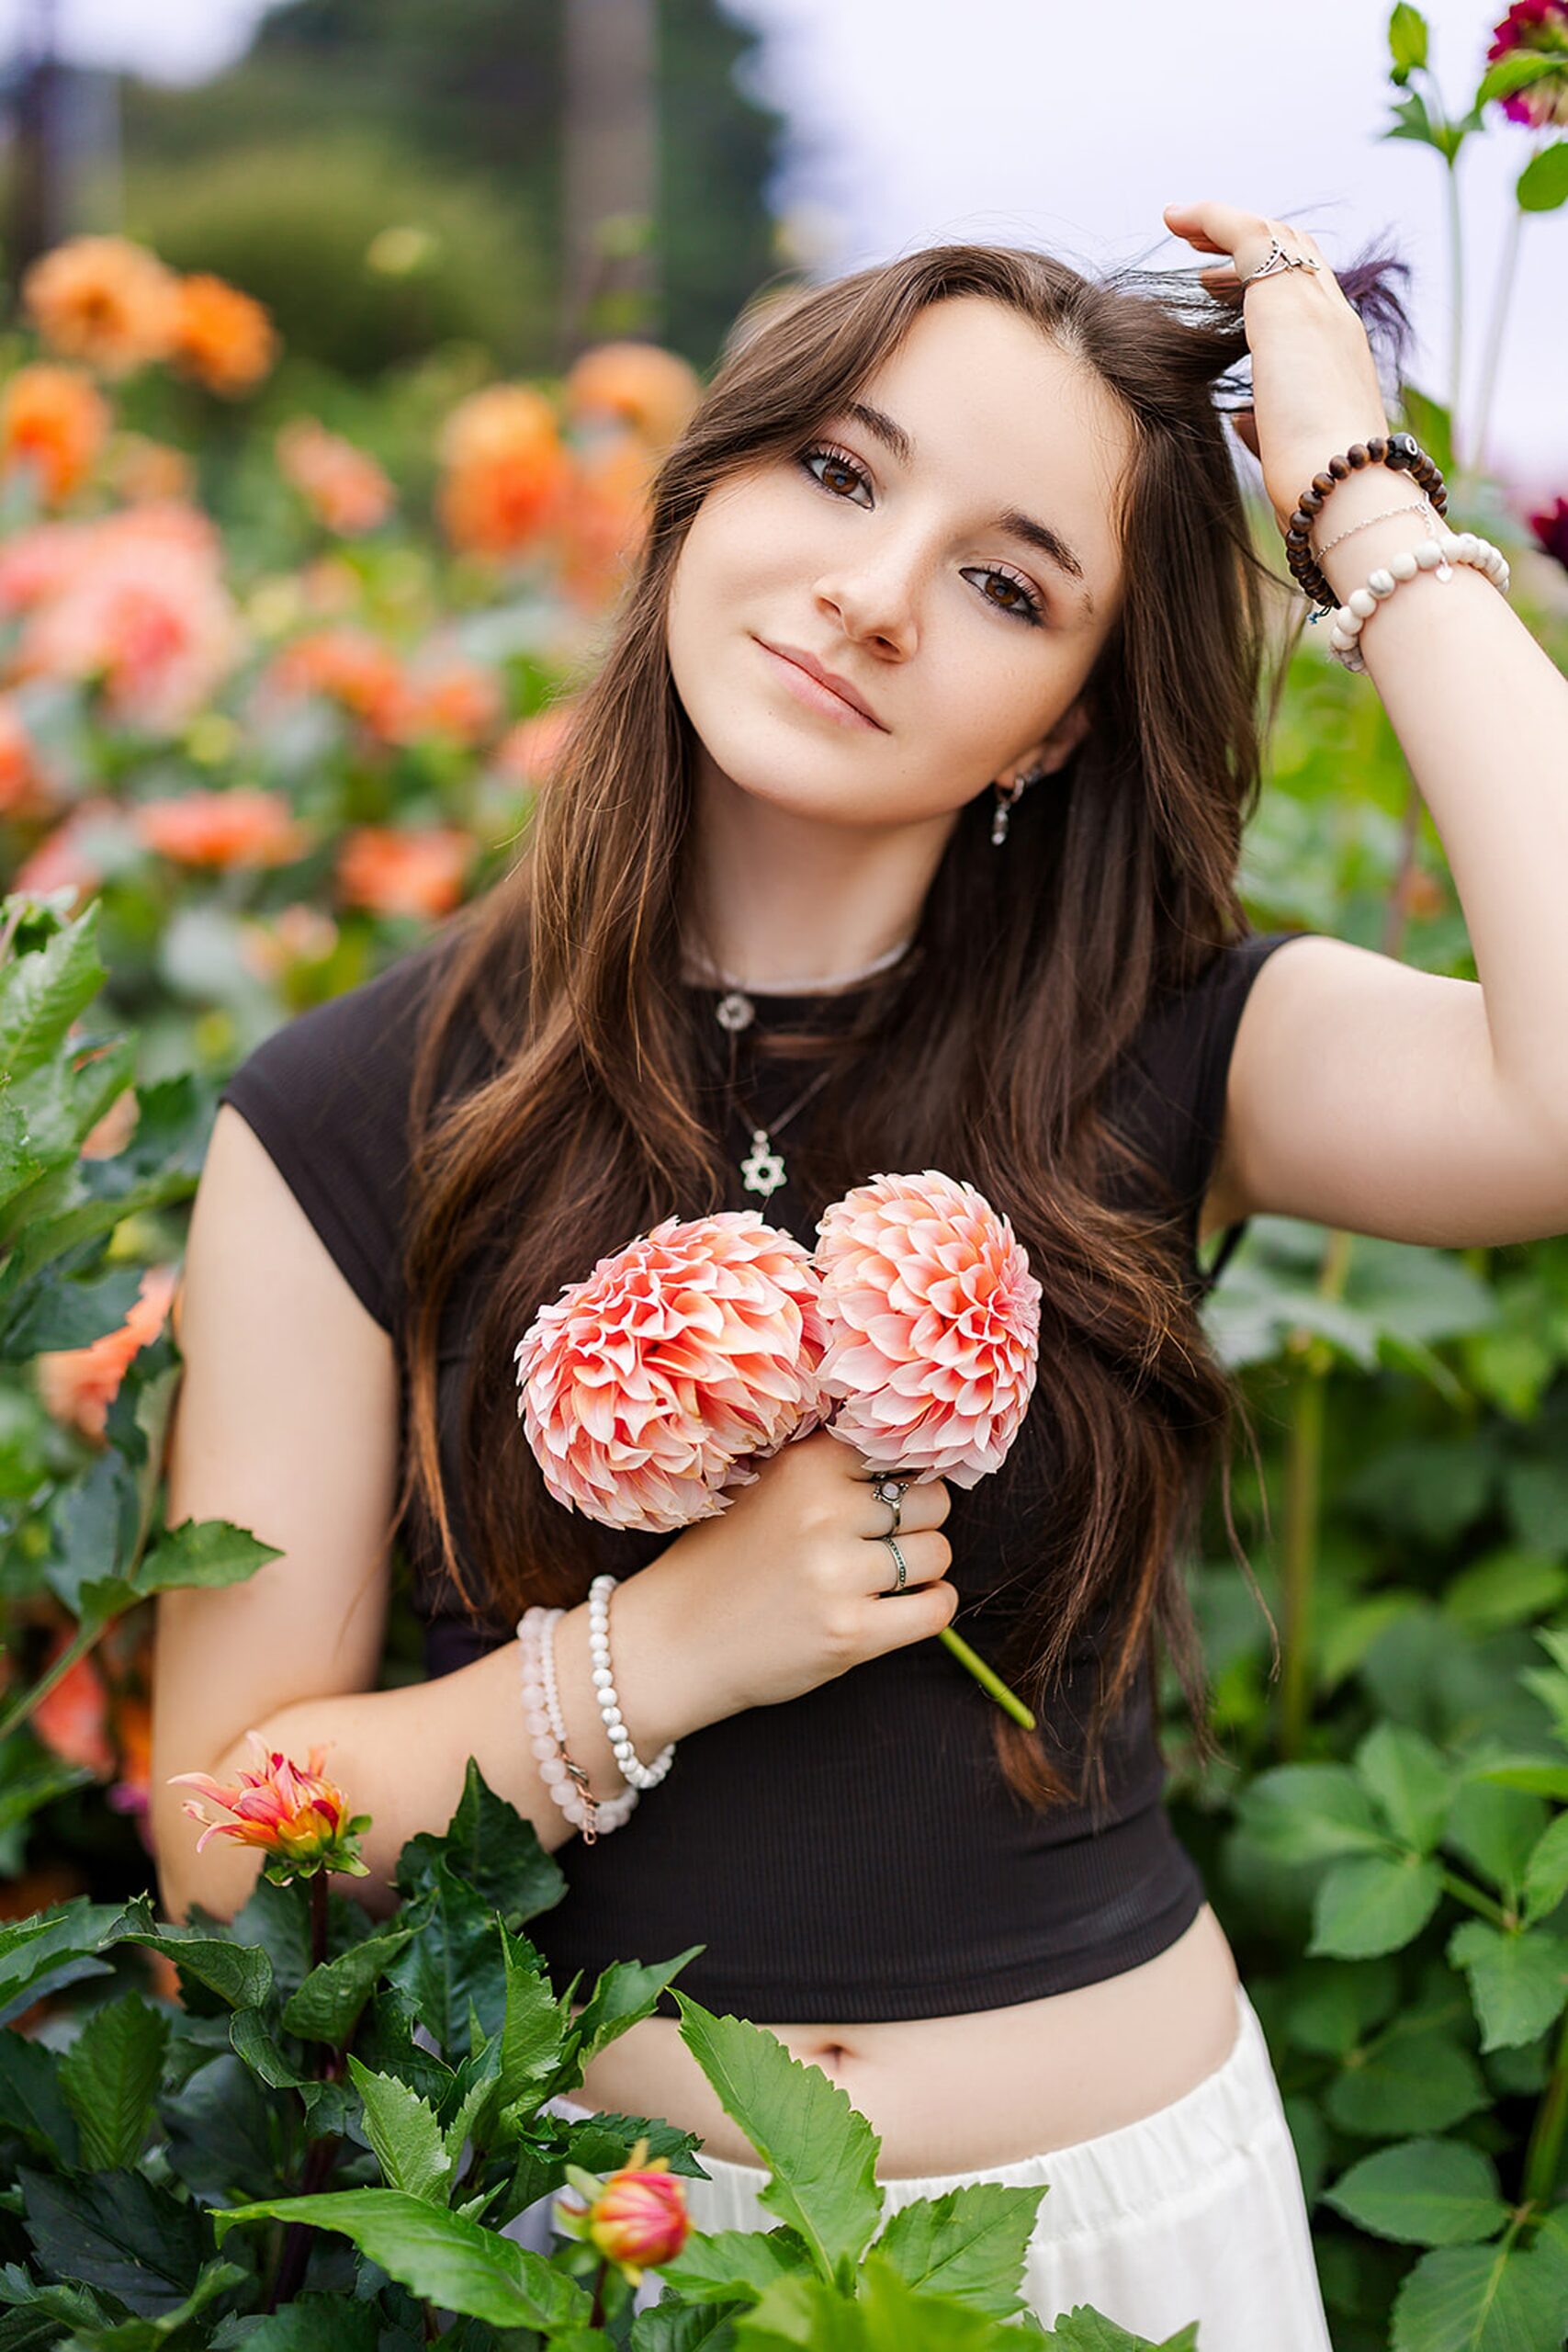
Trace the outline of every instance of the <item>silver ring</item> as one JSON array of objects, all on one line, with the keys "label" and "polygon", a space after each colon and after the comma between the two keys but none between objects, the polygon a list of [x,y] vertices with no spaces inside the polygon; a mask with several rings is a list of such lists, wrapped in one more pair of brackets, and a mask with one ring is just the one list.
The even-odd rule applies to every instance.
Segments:
[{"label": "silver ring", "polygon": [[878,1479],[873,1489],[875,1498],[890,1506],[893,1512],[890,1532],[897,1533],[901,1527],[901,1509],[904,1493],[913,1482],[912,1478],[900,1479],[889,1475]]},{"label": "silver ring", "polygon": [[1269,254],[1259,266],[1237,280],[1242,288],[1265,275],[1277,274],[1282,269],[1303,268],[1315,272],[1321,267],[1317,259],[1287,252],[1277,237],[1270,235]]},{"label": "silver ring", "polygon": [[892,1593],[901,1592],[906,1589],[907,1577],[907,1566],[899,1546],[892,1534],[886,1534],[876,1539],[886,1544],[892,1551],[897,1572],[895,1586],[888,1590]]}]

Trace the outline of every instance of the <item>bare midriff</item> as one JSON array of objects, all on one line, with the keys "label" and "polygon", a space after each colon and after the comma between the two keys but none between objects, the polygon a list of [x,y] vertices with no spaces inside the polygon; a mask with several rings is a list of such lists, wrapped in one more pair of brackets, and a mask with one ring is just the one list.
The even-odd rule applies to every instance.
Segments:
[{"label": "bare midriff", "polygon": [[[880,2179],[987,2168],[1084,2141],[1143,2118],[1179,2098],[1224,2063],[1235,2043],[1237,1973],[1227,1939],[1206,1903],[1179,1939],[1146,1962],[1100,1982],[1023,2003],[937,2018],[842,2025],[764,2022],[795,2057],[818,2066],[845,2090],[882,2140],[875,2170]],[[651,2016],[632,2027],[593,2059],[572,2099],[593,2109],[660,2118],[694,2133],[716,2158],[757,2166],[758,2153],[727,2115],[673,2020]]]}]

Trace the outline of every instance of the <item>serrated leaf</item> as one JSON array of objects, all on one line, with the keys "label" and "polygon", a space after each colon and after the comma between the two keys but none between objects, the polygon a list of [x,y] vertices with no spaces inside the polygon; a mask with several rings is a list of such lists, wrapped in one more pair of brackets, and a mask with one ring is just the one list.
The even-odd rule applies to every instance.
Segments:
[{"label": "serrated leaf", "polygon": [[1306,1863],[1347,1854],[1386,1851],[1389,1841],[1378,1820],[1368,1792],[1358,1774],[1345,1764],[1282,1764],[1258,1774],[1242,1792],[1236,1804],[1240,1826],[1253,1843],[1280,1861]]},{"label": "serrated leaf", "polygon": [[79,2126],[82,2165],[94,2171],[132,2167],[140,2157],[150,2128],[169,2029],[168,2014],[152,2008],[133,1991],[92,2011],[61,2062],[59,2082]]},{"label": "serrated leaf", "polygon": [[405,1842],[393,1872],[394,1884],[407,1896],[433,1882],[436,1858],[485,1897],[491,1908],[513,1927],[561,1901],[569,1883],[560,1864],[544,1849],[531,1822],[490,1787],[472,1755],[467,1760],[463,1792],[446,1831],[438,1835],[422,1831]]},{"label": "serrated leaf", "polygon": [[1440,2132],[1492,2103],[1475,2057],[1442,2029],[1396,2018],[1331,2082],[1325,2097],[1325,2112],[1339,2130],[1384,2141],[1392,2133]]},{"label": "serrated leaf", "polygon": [[1490,2245],[1445,2248],[1425,2255],[1403,2278],[1395,2300],[1390,2340],[1391,2352],[1554,2352],[1562,2341],[1565,2313],[1560,2285],[1550,2263],[1534,2251]]},{"label": "serrated leaf", "polygon": [[800,2232],[826,2279],[833,2279],[840,2264],[858,2265],[881,2219],[885,2200],[874,2176],[880,2138],[847,2097],[820,2069],[795,2058],[783,2042],[766,2029],[732,2017],[716,2017],[677,1989],[673,1996],[681,2010],[680,2032],[728,2113],[773,2176],[758,2193],[762,2205]]},{"label": "serrated leaf", "polygon": [[1537,1795],[1489,1780],[1477,1778],[1467,1780],[1455,1795],[1442,1836],[1442,1846],[1471,1862],[1499,1890],[1507,1907],[1517,1905],[1525,1866],[1548,1821],[1547,1806]]},{"label": "serrated leaf", "polygon": [[346,2064],[364,2102],[364,2128],[389,2186],[446,2209],[454,2165],[434,2110],[412,2090],[392,2077],[377,2075],[350,2054]]},{"label": "serrated leaf", "polygon": [[341,2047],[349,2037],[360,2013],[374,1988],[416,1936],[416,1924],[389,1925],[313,1969],[283,2008],[281,2020],[285,2029],[306,2039]]},{"label": "serrated leaf", "polygon": [[1356,1857],[1333,1865],[1321,1883],[1314,1896],[1313,1935],[1308,1952],[1347,1958],[1373,1957],[1404,1948],[1419,1933],[1437,1907],[1443,1893],[1441,1868],[1434,1861],[1409,1855],[1394,1860],[1375,1856]]},{"label": "serrated leaf", "polygon": [[1465,1970],[1482,2031],[1481,2051],[1529,2042],[1546,2029],[1568,2003],[1568,1939],[1540,1928],[1503,1932],[1483,1920],[1471,1919],[1455,1928],[1446,1946],[1450,1963]]},{"label": "serrated leaf", "polygon": [[1384,1721],[1374,1726],[1359,1744],[1354,1759],[1357,1771],[1399,1840],[1422,1855],[1430,1853],[1441,1830],[1452,1792],[1453,1777],[1439,1750],[1420,1733],[1408,1726]]},{"label": "serrated leaf", "polygon": [[79,2165],[77,2124],[58,2081],[60,2060],[56,2052],[17,2031],[0,2031],[0,2109],[7,2127],[64,2170],[73,2170]]},{"label": "serrated leaf", "polygon": [[139,1563],[133,1581],[143,1597],[175,1588],[218,1589],[245,1580],[266,1562],[282,1556],[282,1551],[225,1520],[186,1520],[171,1529]]},{"label": "serrated leaf", "polygon": [[92,1000],[107,977],[96,945],[99,906],[94,900],[81,917],[31,953],[17,956],[0,967],[0,1068],[13,1083],[43,1066],[65,1043],[72,1023]]},{"label": "serrated leaf", "polygon": [[1495,2235],[1507,2220],[1494,2163],[1481,2150],[1459,2141],[1416,2137],[1380,2150],[1353,2165],[1325,2195],[1325,2200],[1361,2228],[1395,2242],[1430,2246],[1468,2244]]},{"label": "serrated leaf", "polygon": [[213,2212],[211,2220],[220,2245],[237,2224],[276,2218],[341,2233],[410,2291],[446,2309],[501,2327],[550,2330],[587,2324],[591,2299],[569,2274],[510,2239],[400,2190],[382,2188],[263,2200]]},{"label": "serrated leaf", "polygon": [[143,1895],[126,1907],[120,1939],[160,1952],[174,1962],[179,1970],[236,2009],[261,2006],[272,1989],[271,1963],[264,1951],[243,1946],[188,1924],[154,1923],[149,1900]]},{"label": "serrated leaf", "polygon": [[1568,1813],[1563,1813],[1549,1824],[1526,1861],[1522,1888],[1527,1925],[1533,1925],[1550,1914],[1568,1892]]},{"label": "serrated leaf", "polygon": [[810,2252],[797,2232],[785,2223],[766,2231],[723,2230],[711,2233],[691,2230],[676,2256],[660,2267],[660,2277],[691,2302],[757,2299],[781,2276],[816,2275]]},{"label": "serrated leaf", "polygon": [[59,2276],[117,2295],[135,2314],[156,2318],[180,2306],[191,2293],[211,2248],[206,2215],[137,2171],[120,2170],[99,2175],[49,2177],[22,2165],[17,2168],[27,2231],[43,2263]]},{"label": "serrated leaf", "polygon": [[933,2199],[913,2199],[893,2212],[874,2245],[910,2287],[953,2296],[999,2319],[1010,2318],[1024,2307],[1020,2290],[1024,2263],[1048,2184],[1031,2187],[982,2181],[946,2191]]}]

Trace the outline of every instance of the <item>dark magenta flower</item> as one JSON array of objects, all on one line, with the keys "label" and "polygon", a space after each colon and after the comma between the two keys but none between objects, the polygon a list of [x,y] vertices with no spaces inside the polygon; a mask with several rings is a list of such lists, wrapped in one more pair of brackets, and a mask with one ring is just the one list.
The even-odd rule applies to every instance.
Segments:
[{"label": "dark magenta flower", "polygon": [[1542,549],[1568,570],[1568,498],[1559,495],[1551,505],[1527,516],[1528,526]]},{"label": "dark magenta flower", "polygon": [[1498,101],[1511,120],[1537,129],[1554,124],[1568,124],[1568,0],[1515,0],[1502,22],[1496,26],[1486,60],[1488,66],[1516,51],[1560,56],[1561,67]]}]

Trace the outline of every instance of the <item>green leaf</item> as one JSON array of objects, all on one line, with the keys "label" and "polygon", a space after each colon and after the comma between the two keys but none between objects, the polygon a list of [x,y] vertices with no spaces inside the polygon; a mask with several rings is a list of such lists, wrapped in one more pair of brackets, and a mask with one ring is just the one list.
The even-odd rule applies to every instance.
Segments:
[{"label": "green leaf", "polygon": [[[296,2297],[275,2312],[256,2318],[243,2339],[246,2352],[378,2352],[386,2322],[378,2301],[313,2290]],[[389,2331],[386,2339],[388,2352],[398,2352],[413,2339],[395,2336]]]},{"label": "green leaf", "polygon": [[140,2158],[151,2122],[170,2027],[167,2012],[153,2009],[133,1991],[96,2009],[86,2019],[72,2046],[62,2055],[58,2080],[78,2123],[83,2167],[97,2171],[132,2167]]},{"label": "green leaf", "polygon": [[540,1957],[530,1943],[512,1938],[503,1922],[499,1922],[505,1972],[505,2013],[502,2030],[497,2098],[502,2106],[527,2099],[537,2105],[541,2086],[559,2068],[570,2028],[565,2007],[553,1993]]},{"label": "green leaf", "polygon": [[39,1279],[17,1297],[15,1313],[6,1317],[0,1335],[0,1360],[26,1363],[42,1352],[85,1347],[121,1326],[139,1297],[143,1271],[138,1266],[116,1265],[79,1280]]},{"label": "green leaf", "polygon": [[133,1579],[140,1595],[149,1595],[173,1589],[195,1588],[216,1589],[244,1581],[266,1562],[282,1556],[282,1551],[223,1519],[197,1521],[187,1519],[167,1532],[140,1562]]},{"label": "green leaf", "polygon": [[261,2006],[272,1989],[271,1965],[266,1953],[208,1933],[193,1924],[154,1923],[148,1897],[141,1895],[126,1907],[121,1939],[164,1954],[174,1962],[183,1976],[202,1985],[236,2009]]},{"label": "green leaf", "polygon": [[910,2287],[953,2296],[999,2319],[1009,2319],[1023,2308],[1019,2283],[1046,2186],[1021,2187],[982,2182],[947,2191],[934,2199],[915,2199],[895,2211],[874,2245]]},{"label": "green leaf", "polygon": [[596,1979],[593,1994],[572,2023],[583,2044],[578,2057],[584,2069],[603,2049],[654,2010],[659,1996],[683,1965],[705,1948],[700,1943],[662,1962],[645,1965],[637,1962],[611,1963]]},{"label": "green leaf", "polygon": [[1452,1791],[1452,1776],[1438,1749],[1420,1733],[1409,1727],[1385,1721],[1376,1725],[1361,1741],[1355,1754],[1356,1770],[1400,1841],[1423,1855],[1430,1853],[1441,1831]]},{"label": "green leaf", "polygon": [[446,2310],[500,2327],[554,2330],[587,2324],[592,2302],[581,2286],[555,2264],[471,2220],[441,2211],[405,2191],[383,2188],[263,2200],[213,2212],[212,2222],[220,2245],[235,2224],[276,2218],[341,2233],[408,2290]]},{"label": "green leaf", "polygon": [[1548,1822],[1548,1808],[1538,1796],[1483,1778],[1469,1779],[1455,1795],[1442,1839],[1444,1847],[1466,1859],[1500,1890],[1506,1906],[1516,1907],[1526,1866]]},{"label": "green leaf", "polygon": [[1325,2195],[1325,2200],[1359,2227],[1388,2239],[1427,2246],[1468,2244],[1495,2235],[1507,2220],[1493,2161],[1479,2149],[1459,2141],[1416,2137],[1380,2150],[1356,2162]]},{"label": "green leaf", "polygon": [[1492,2103],[1475,2057],[1439,2025],[1396,2018],[1371,2046],[1358,2052],[1329,2086],[1325,2098],[1325,2111],[1338,2129],[1384,2141],[1393,2133],[1440,2132]]},{"label": "green leaf", "polygon": [[725,2230],[708,2233],[692,2229],[676,2256],[660,2267],[660,2275],[666,2286],[676,2288],[687,2303],[758,2299],[781,2276],[815,2275],[810,2252],[797,2232],[783,2223],[766,2232]]},{"label": "green leaf", "polygon": [[77,2127],[59,2083],[60,2058],[55,2052],[19,2032],[0,2030],[0,2113],[8,2128],[65,2171],[79,2168]]},{"label": "green leaf", "polygon": [[1557,1607],[1568,1592],[1568,1568],[1560,1559],[1539,1548],[1519,1544],[1498,1549],[1467,1566],[1449,1581],[1440,1598],[1443,1613],[1479,1632],[1491,1632],[1524,1623]]},{"label": "green leaf", "polygon": [[1393,2013],[1399,2002],[1400,1984],[1398,1965],[1385,1956],[1357,1962],[1307,1962],[1292,1978],[1299,1989],[1285,2013],[1289,2038],[1296,2046],[1321,2054],[1344,2059],[1371,2030]]},{"label": "green leaf", "polygon": [[1258,1774],[1240,1793],[1236,1807],[1240,1826],[1260,1849],[1280,1861],[1305,1863],[1329,1859],[1349,1852],[1385,1851],[1389,1841],[1377,1818],[1365,1786],[1350,1767],[1333,1763],[1282,1764]]},{"label": "green leaf", "polygon": [[405,1924],[389,1925],[312,1970],[282,2009],[284,2029],[306,2039],[341,2047],[348,2039],[371,1992],[423,1928],[423,1919]]},{"label": "green leaf", "polygon": [[1551,1821],[1527,1860],[1523,1882],[1523,1895],[1526,1924],[1533,1926],[1554,1910],[1568,1890],[1568,1812]]},{"label": "green leaf", "polygon": [[1425,2255],[1403,2278],[1393,2308],[1390,2352],[1556,2352],[1562,2340],[1564,2312],[1560,2281],[1551,2263],[1535,2251],[1492,2245],[1447,2248]]},{"label": "green leaf", "polygon": [[430,1911],[417,1933],[391,1961],[387,1976],[405,1996],[445,2056],[454,2064],[468,2052],[469,2003],[473,1999],[487,2034],[500,2032],[505,2007],[505,1964],[494,1930],[494,1915],[486,1898],[438,1860],[431,1881]]},{"label": "green leaf", "polygon": [[99,905],[94,900],[82,915],[33,953],[14,956],[0,967],[0,1068],[12,1084],[42,1067],[65,1045],[71,1024],[89,1004],[107,976],[96,950]]},{"label": "green leaf", "polygon": [[1525,166],[1516,184],[1516,198],[1522,212],[1541,213],[1560,209],[1568,199],[1568,141],[1558,139],[1532,158]]},{"label": "green leaf", "polygon": [[1412,1940],[1435,1912],[1443,1892],[1441,1868],[1434,1861],[1410,1855],[1393,1860],[1371,1855],[1341,1861],[1331,1868],[1317,1888],[1314,1908],[1314,1931],[1308,1952],[1348,1958],[1371,1957],[1400,1949]]},{"label": "green leaf", "polygon": [[477,1761],[471,1755],[467,1761],[463,1792],[445,1833],[420,1832],[404,1843],[394,1870],[394,1884],[407,1896],[433,1883],[438,1857],[486,1898],[490,1907],[513,1926],[553,1906],[566,1894],[568,1881],[560,1865],[542,1846],[532,1824],[486,1782]]},{"label": "green leaf", "polygon": [[840,2265],[858,2265],[880,2222],[885,2199],[873,2176],[881,2141],[847,2097],[820,2069],[795,2058],[780,2040],[765,2029],[730,2016],[716,2017],[677,1989],[673,1995],[681,2011],[680,2032],[728,2113],[773,2175],[758,2195],[763,2205],[800,2232],[825,2279],[833,2280]]},{"label": "green leaf", "polygon": [[48,2177],[26,2166],[17,2166],[27,2231],[42,2262],[59,2277],[116,2294],[136,2315],[157,2318],[180,2306],[195,2288],[202,2267],[211,2249],[206,2214],[136,2171],[118,2170],[99,2175]]},{"label": "green leaf", "polygon": [[1529,2042],[1545,2030],[1568,2004],[1568,1939],[1539,1928],[1505,1932],[1478,1918],[1458,1925],[1449,1939],[1446,1954],[1452,1964],[1466,1971],[1477,2016],[1482,2027],[1481,2051]]},{"label": "green leaf", "polygon": [[0,1926],[0,2026],[45,1995],[86,1977],[112,1973],[112,1964],[96,1956],[104,1947],[117,1941],[127,1913],[122,1904],[90,1904],[85,1897],[76,1897],[26,1919]]},{"label": "green leaf", "polygon": [[365,2130],[388,2185],[444,2209],[447,2203],[454,2166],[434,2112],[424,2100],[397,2079],[373,2073],[350,2053],[347,2060],[348,2070],[364,2100]]}]

